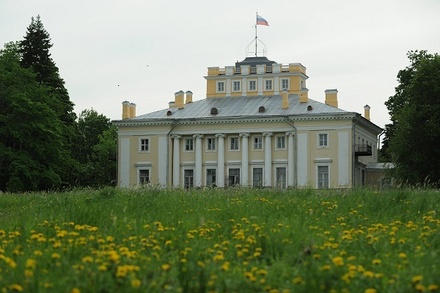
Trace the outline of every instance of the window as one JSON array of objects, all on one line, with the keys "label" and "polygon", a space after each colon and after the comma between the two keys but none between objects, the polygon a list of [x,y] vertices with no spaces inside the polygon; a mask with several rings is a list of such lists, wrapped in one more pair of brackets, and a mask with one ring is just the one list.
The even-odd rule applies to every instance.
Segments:
[{"label": "window", "polygon": [[215,151],[216,147],[216,139],[213,137],[208,137],[206,140],[206,145],[207,151]]},{"label": "window", "polygon": [[277,136],[276,139],[276,149],[285,149],[286,147],[286,141],[285,136]]},{"label": "window", "polygon": [[214,187],[216,184],[216,169],[207,169],[206,186],[209,186]]},{"label": "window", "polygon": [[224,92],[225,90],[225,86],[224,82],[217,82],[217,92]]},{"label": "window", "polygon": [[318,134],[318,147],[328,147],[328,134],[326,133],[322,133]]},{"label": "window", "polygon": [[193,151],[194,149],[194,143],[192,138],[187,138],[189,139],[185,139],[185,151]]},{"label": "window", "polygon": [[239,138],[237,137],[231,137],[230,140],[230,150],[239,150]]},{"label": "window", "polygon": [[277,167],[276,170],[276,186],[279,188],[286,188],[286,168],[284,167]]},{"label": "window", "polygon": [[241,85],[240,81],[233,81],[233,91],[240,91],[240,85]]},{"label": "window", "polygon": [[282,79],[281,82],[281,89],[289,89],[289,79]]},{"label": "window", "polygon": [[262,137],[260,136],[256,136],[255,138],[254,136],[253,143],[253,148],[257,150],[261,150],[262,148]]},{"label": "window", "polygon": [[253,168],[253,187],[262,187],[263,185],[263,168]]},{"label": "window", "polygon": [[184,187],[187,189],[192,188],[194,185],[194,171],[191,169],[188,169],[184,170]]},{"label": "window", "polygon": [[228,185],[231,186],[235,186],[240,184],[240,169],[236,168],[233,168],[229,169]]},{"label": "window", "polygon": [[249,80],[249,91],[256,91],[256,82],[255,80],[251,80],[250,82]]},{"label": "window", "polygon": [[265,80],[265,90],[272,90],[272,80]]},{"label": "window", "polygon": [[150,182],[150,174],[149,169],[139,169],[139,179],[138,181],[140,185],[147,184]]},{"label": "window", "polygon": [[139,152],[148,152],[149,150],[149,139],[145,138],[141,138],[139,141]]},{"label": "window", "polygon": [[318,183],[317,181],[318,186],[316,187],[321,188],[329,188],[329,167],[327,166],[317,166],[317,175]]}]

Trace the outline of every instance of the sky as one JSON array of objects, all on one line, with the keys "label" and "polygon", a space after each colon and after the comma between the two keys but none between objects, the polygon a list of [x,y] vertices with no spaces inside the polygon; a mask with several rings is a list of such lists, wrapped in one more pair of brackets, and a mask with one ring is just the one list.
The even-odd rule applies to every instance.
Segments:
[{"label": "sky", "polygon": [[371,108],[371,121],[381,127],[390,122],[385,103],[395,92],[398,72],[410,64],[406,53],[411,50],[426,50],[430,53],[440,53],[440,0],[335,0],[331,1],[319,0],[300,1],[292,0],[215,1],[197,0],[178,1],[174,0],[81,0],[71,1],[49,0],[0,0],[0,44],[22,40],[33,17],[40,15],[43,25],[50,35],[53,46],[50,52],[74,104],[78,116],[82,110],[92,109],[112,120],[121,120],[123,100],[137,104],[137,116],[169,107],[168,102],[174,100],[174,93],[180,90],[193,92],[193,101],[205,99],[207,68],[231,66],[246,57],[246,47],[254,38],[256,12],[269,22],[269,26],[258,26],[258,37],[267,47],[266,57],[281,64],[300,63],[307,67],[309,98],[324,102],[326,89],[337,89],[339,109],[361,113],[367,103]]}]

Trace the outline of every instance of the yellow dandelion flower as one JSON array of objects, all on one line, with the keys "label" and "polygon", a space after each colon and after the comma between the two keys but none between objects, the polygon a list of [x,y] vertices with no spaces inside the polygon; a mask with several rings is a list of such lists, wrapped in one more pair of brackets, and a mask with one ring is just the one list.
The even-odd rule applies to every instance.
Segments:
[{"label": "yellow dandelion flower", "polygon": [[18,292],[22,292],[23,291],[23,287],[21,285],[17,284],[13,284],[9,286],[9,289],[12,291]]},{"label": "yellow dandelion flower", "polygon": [[27,258],[25,267],[28,268],[35,268],[36,264],[36,260],[32,259],[28,259]]},{"label": "yellow dandelion flower", "polygon": [[369,288],[365,290],[364,293],[376,293],[377,291],[377,290],[373,288]]},{"label": "yellow dandelion flower", "polygon": [[167,271],[170,270],[171,266],[170,264],[162,264],[161,268],[163,271]]},{"label": "yellow dandelion flower", "polygon": [[432,284],[428,286],[428,291],[435,291],[439,290],[439,286],[435,284]]},{"label": "yellow dandelion flower", "polygon": [[51,255],[53,259],[57,259],[61,258],[61,255],[58,253],[52,253],[52,255]]},{"label": "yellow dandelion flower", "polygon": [[416,291],[420,292],[424,292],[426,291],[426,287],[424,285],[420,284],[416,284],[415,288],[416,290]]},{"label": "yellow dandelion flower", "polygon": [[75,287],[76,288],[74,288],[69,292],[72,293],[81,293],[80,289]]},{"label": "yellow dandelion flower", "polygon": [[107,270],[107,266],[103,264],[99,266],[98,265],[98,270],[101,271],[106,271]]},{"label": "yellow dandelion flower", "polygon": [[226,262],[228,261],[224,262],[222,266],[221,267],[222,270],[225,271],[229,270],[230,264],[230,262]]},{"label": "yellow dandelion flower", "polygon": [[363,271],[363,276],[366,277],[373,278],[375,274],[373,272],[369,271],[365,271],[364,273]]},{"label": "yellow dandelion flower", "polygon": [[373,259],[372,262],[373,265],[377,265],[381,264],[381,260],[379,259]]},{"label": "yellow dandelion flower", "polygon": [[27,278],[28,276],[28,278],[33,277],[34,274],[32,270],[25,269],[24,274]]},{"label": "yellow dandelion flower", "polygon": [[139,288],[141,285],[141,281],[138,279],[133,279],[131,282],[132,287],[137,288]]},{"label": "yellow dandelion flower", "polygon": [[304,284],[304,282],[302,278],[300,277],[295,277],[292,282],[294,283],[292,284]]},{"label": "yellow dandelion flower", "polygon": [[399,253],[399,258],[406,259],[407,257],[407,255],[406,254],[402,252],[403,253]]},{"label": "yellow dandelion flower", "polygon": [[344,261],[342,257],[338,256],[337,256],[333,258],[332,261],[333,262],[335,266],[342,266],[344,265]]},{"label": "yellow dandelion flower", "polygon": [[423,276],[419,275],[415,276],[411,279],[412,284],[413,283],[417,283],[423,280]]}]

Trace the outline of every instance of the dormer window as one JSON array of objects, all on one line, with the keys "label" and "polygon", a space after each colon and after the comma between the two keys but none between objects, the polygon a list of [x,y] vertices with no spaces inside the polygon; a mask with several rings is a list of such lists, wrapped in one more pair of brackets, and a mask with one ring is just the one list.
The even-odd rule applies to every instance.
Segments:
[{"label": "dormer window", "polygon": [[218,109],[214,107],[212,108],[211,109],[211,115],[217,115],[218,113]]},{"label": "dormer window", "polygon": [[313,110],[313,107],[310,105],[307,106],[307,111],[309,111]]},{"label": "dormer window", "polygon": [[265,113],[266,109],[264,106],[260,106],[258,112],[261,113]]},{"label": "dormer window", "polygon": [[172,115],[172,111],[168,110],[166,113],[167,116],[171,116]]}]

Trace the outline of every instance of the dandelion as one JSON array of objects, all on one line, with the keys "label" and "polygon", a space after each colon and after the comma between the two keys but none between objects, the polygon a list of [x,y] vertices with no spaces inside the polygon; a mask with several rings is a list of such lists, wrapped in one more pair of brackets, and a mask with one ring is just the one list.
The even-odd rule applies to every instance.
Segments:
[{"label": "dandelion", "polygon": [[399,258],[406,259],[407,257],[407,255],[406,254],[402,252],[403,253],[399,253]]},{"label": "dandelion", "polygon": [[131,282],[132,287],[135,288],[139,288],[141,285],[141,281],[138,279],[133,279]]},{"label": "dandelion", "polygon": [[413,283],[418,283],[423,280],[423,276],[419,275],[415,276],[411,279],[412,284]]},{"label": "dandelion", "polygon": [[21,285],[17,284],[13,284],[9,286],[9,289],[12,291],[18,292],[22,292],[23,291],[23,287]]},{"label": "dandelion", "polygon": [[426,287],[421,284],[417,284],[415,287],[416,291],[421,292],[422,292],[426,291]]},{"label": "dandelion", "polygon": [[369,288],[365,290],[364,293],[376,293],[377,291],[377,290],[373,288]]},{"label": "dandelion", "polygon": [[74,288],[69,292],[72,293],[81,293],[80,289],[75,287],[76,288]]},{"label": "dandelion", "polygon": [[302,278],[300,277],[295,277],[292,282],[294,283],[292,284],[304,284],[304,282]]},{"label": "dandelion", "polygon": [[432,284],[428,286],[428,291],[437,291],[439,288],[439,286],[435,284]]},{"label": "dandelion", "polygon": [[344,264],[343,258],[339,256],[337,256],[333,258],[332,261],[333,262],[335,266],[343,266]]},{"label": "dandelion", "polygon": [[170,264],[162,264],[161,268],[163,271],[167,271],[170,270],[171,266]]},{"label": "dandelion", "polygon": [[222,270],[225,271],[229,270],[230,264],[230,262],[226,262],[228,261],[224,262],[222,266],[221,267]]},{"label": "dandelion", "polygon": [[373,259],[372,262],[373,265],[377,265],[381,264],[381,260],[379,259]]}]

